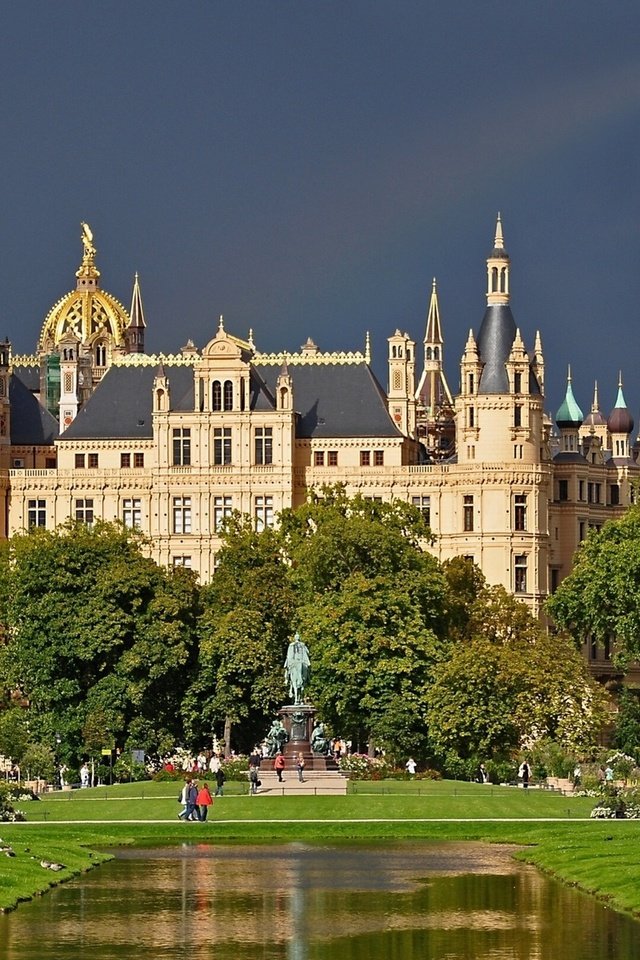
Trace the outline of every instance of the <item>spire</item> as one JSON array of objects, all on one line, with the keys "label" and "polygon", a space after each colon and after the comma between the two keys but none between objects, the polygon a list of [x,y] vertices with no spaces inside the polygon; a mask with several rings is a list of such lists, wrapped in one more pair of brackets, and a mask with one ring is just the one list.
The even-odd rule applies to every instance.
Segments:
[{"label": "spire", "polygon": [[139,281],[139,274],[136,272],[134,276],[134,282],[130,315],[130,322],[129,326],[132,328],[146,328],[144,316],[144,312]]},{"label": "spire", "polygon": [[224,319],[223,314],[219,314],[219,321],[218,332],[224,332]]},{"label": "spire", "polygon": [[146,326],[138,273],[135,272],[130,315],[130,320],[125,332],[125,340],[128,353],[144,353],[144,338]]},{"label": "spire", "polygon": [[255,352],[255,348],[253,328],[249,328],[248,335],[248,339],[247,341],[252,351]]},{"label": "spire", "polygon": [[89,225],[85,222],[81,222],[82,231],[81,235],[81,239],[83,246],[83,256],[82,261],[76,273],[78,279],[77,288],[81,289],[94,288],[98,285],[97,282],[100,276],[100,272],[95,265],[96,248],[93,244],[93,234]]},{"label": "spire", "polygon": [[371,363],[371,349],[370,332],[366,330],[365,343],[365,361],[368,365]]},{"label": "spire", "polygon": [[596,413],[600,411],[598,393],[598,384],[597,379],[594,383],[594,392],[593,399],[591,407],[591,412]]},{"label": "spire", "polygon": [[424,342],[425,346],[437,344],[441,345],[443,342],[441,327],[439,305],[437,291],[436,279],[433,277],[431,295],[428,313]]},{"label": "spire", "polygon": [[618,390],[617,397],[614,409],[618,408],[625,409],[627,408],[626,402],[623,393],[623,388],[622,373],[623,372],[619,371],[618,386]]},{"label": "spire", "polygon": [[504,245],[503,229],[500,213],[497,217],[493,251],[487,260],[487,305],[498,304],[508,304],[510,299],[509,276],[509,269],[510,261]]}]

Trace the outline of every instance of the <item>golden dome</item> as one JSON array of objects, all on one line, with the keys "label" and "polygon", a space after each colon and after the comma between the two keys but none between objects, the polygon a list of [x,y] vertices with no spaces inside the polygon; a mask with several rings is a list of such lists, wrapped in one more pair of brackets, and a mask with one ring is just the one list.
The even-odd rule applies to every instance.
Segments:
[{"label": "golden dome", "polygon": [[129,314],[123,305],[110,294],[99,289],[99,272],[94,261],[96,253],[90,228],[83,223],[82,241],[84,250],[82,263],[76,273],[77,279],[76,289],[65,295],[51,308],[44,321],[38,345],[38,351],[49,352],[55,350],[64,339],[72,335],[83,345],[90,346],[97,341],[108,341],[113,346],[124,346],[125,341],[124,332],[130,322]]}]

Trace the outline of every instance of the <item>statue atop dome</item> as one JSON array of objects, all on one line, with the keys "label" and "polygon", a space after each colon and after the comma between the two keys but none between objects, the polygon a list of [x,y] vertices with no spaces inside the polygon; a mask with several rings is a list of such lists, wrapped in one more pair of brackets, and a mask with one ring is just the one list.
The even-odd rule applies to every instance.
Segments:
[{"label": "statue atop dome", "polygon": [[76,274],[79,279],[92,278],[96,279],[101,275],[95,265],[96,248],[93,243],[93,234],[89,224],[83,221],[81,225],[82,228],[81,239],[83,246],[83,255],[82,262]]}]

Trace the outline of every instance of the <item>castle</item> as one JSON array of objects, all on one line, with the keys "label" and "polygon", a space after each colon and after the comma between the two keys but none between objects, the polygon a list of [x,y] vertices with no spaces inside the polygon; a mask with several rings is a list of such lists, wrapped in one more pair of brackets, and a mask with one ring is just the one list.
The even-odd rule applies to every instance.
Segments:
[{"label": "castle", "polygon": [[[235,509],[251,516],[259,530],[274,523],[280,510],[302,503],[310,488],[341,482],[349,493],[387,501],[401,499],[420,507],[436,537],[432,550],[441,560],[464,555],[479,565],[490,583],[504,585],[536,611],[571,569],[573,553],[589,529],[621,514],[631,501],[638,470],[629,441],[633,426],[620,385],[616,406],[607,419],[600,411],[596,391],[590,413],[584,417],[573,395],[570,375],[554,428],[544,409],[545,366],[539,332],[528,350],[510,307],[510,262],[498,216],[493,247],[487,260],[486,308],[477,333],[470,329],[460,361],[460,391],[453,396],[444,373],[442,328],[435,280],[428,312],[420,374],[415,342],[399,329],[388,340],[388,391],[383,390],[371,369],[368,337],[363,351],[327,354],[309,339],[298,352],[260,353],[250,332],[245,340],[227,331],[222,316],[211,340],[199,351],[190,340],[177,355],[149,355],[144,352],[145,320],[139,280],[136,275],[130,311],[101,288],[92,232],[82,224],[83,255],[73,290],[59,300],[46,315],[35,356],[13,356],[10,342],[0,343],[0,538],[34,526],[54,527],[71,518],[86,522],[118,519],[148,535],[156,562],[191,567],[204,582],[214,574],[222,520]],[[606,676],[612,651],[590,646],[586,653]]]}]

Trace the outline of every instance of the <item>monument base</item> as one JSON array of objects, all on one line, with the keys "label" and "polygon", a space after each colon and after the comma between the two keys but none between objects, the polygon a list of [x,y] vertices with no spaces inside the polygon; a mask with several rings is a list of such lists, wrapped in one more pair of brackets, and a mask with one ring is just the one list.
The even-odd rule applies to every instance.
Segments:
[{"label": "monument base", "polygon": [[305,770],[315,771],[336,770],[337,764],[332,756],[313,752],[310,741],[315,722],[316,708],[310,704],[293,704],[283,706],[279,711],[279,715],[289,738],[283,749],[286,765],[285,769],[290,770],[295,768],[298,755],[302,753],[305,763]]}]

